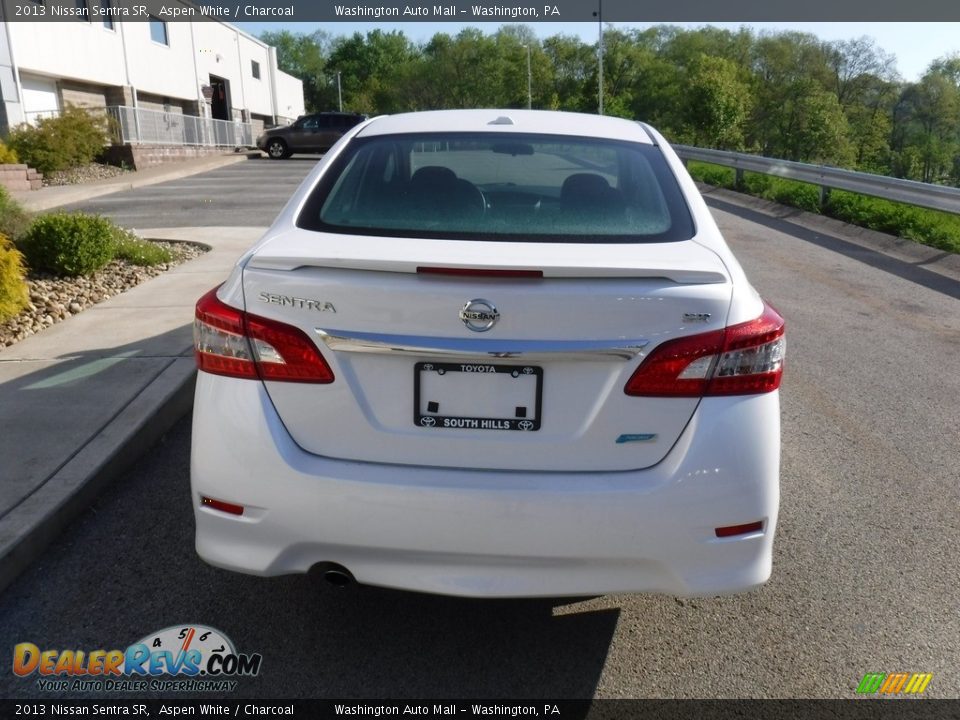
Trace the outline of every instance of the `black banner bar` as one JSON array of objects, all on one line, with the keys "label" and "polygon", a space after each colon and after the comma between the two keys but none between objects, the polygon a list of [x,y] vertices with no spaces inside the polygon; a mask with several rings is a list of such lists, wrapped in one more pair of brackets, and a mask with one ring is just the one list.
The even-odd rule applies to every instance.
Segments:
[{"label": "black banner bar", "polygon": [[904,22],[960,20],[960,3],[941,0],[914,0],[908,3],[898,0],[765,0],[759,3],[755,0],[662,0],[642,2],[634,0],[445,0],[426,2],[422,0],[203,0],[193,3],[182,0],[111,0],[110,4],[95,0],[1,0],[3,20],[10,22],[74,22],[78,20],[99,21],[105,11],[116,21],[148,21],[151,16],[169,22],[211,20],[230,22],[438,22],[483,23],[596,22],[618,22],[819,21],[858,22],[863,20]]},{"label": "black banner bar", "polygon": [[176,718],[187,717],[276,718],[487,718],[552,718],[563,720],[728,720],[953,720],[960,718],[960,700],[865,699],[853,700],[524,700],[384,700],[369,701],[347,700],[155,700],[121,700],[105,699],[0,701],[0,718],[104,717]]}]

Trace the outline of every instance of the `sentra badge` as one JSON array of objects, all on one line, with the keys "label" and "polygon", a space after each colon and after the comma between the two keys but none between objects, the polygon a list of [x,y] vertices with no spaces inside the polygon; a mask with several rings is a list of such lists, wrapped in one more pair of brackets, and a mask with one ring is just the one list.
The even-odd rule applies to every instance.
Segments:
[{"label": "sentra badge", "polygon": [[263,302],[284,306],[288,306],[300,309],[315,310],[321,312],[336,312],[334,305],[330,302],[313,299],[303,298],[266,292],[259,293],[259,300]]}]

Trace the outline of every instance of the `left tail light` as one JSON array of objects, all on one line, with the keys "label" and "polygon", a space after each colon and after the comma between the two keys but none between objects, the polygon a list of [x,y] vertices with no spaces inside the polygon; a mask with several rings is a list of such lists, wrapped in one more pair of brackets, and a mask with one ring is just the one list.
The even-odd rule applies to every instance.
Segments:
[{"label": "left tail light", "polygon": [[333,372],[310,338],[299,328],[241,311],[224,304],[218,299],[215,288],[202,297],[196,304],[194,327],[195,356],[198,368],[208,373],[230,377],[276,381],[314,383],[331,383],[334,379]]}]

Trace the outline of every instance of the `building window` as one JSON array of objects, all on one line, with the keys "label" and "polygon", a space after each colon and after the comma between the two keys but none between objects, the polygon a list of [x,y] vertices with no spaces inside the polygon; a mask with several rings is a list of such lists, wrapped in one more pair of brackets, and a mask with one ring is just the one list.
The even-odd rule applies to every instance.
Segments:
[{"label": "building window", "polygon": [[260,79],[261,75],[260,74],[260,64],[255,61],[251,61],[252,72],[252,76],[256,79]]},{"label": "building window", "polygon": [[151,15],[149,19],[151,39],[155,42],[169,46],[169,42],[167,30],[167,23]]},{"label": "building window", "polygon": [[114,22],[112,18],[113,6],[112,0],[100,0],[100,7],[102,8],[103,16],[102,24],[105,29],[114,30]]}]

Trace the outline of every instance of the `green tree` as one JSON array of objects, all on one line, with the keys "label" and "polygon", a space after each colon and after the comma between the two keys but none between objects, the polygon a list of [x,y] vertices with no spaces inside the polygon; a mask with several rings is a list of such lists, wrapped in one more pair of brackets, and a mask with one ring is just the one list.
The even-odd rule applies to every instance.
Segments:
[{"label": "green tree", "polygon": [[331,85],[331,77],[326,74],[326,55],[329,49],[330,37],[326,32],[318,30],[310,34],[294,33],[286,30],[261,32],[260,39],[277,49],[277,61],[279,69],[302,81],[306,112],[317,112],[336,108],[337,94],[335,83]]},{"label": "green tree", "polygon": [[831,87],[833,80],[827,58],[827,49],[814,35],[791,32],[772,35],[762,35],[754,46],[753,87],[754,101],[747,140],[763,155],[791,160],[829,163],[842,166],[852,164],[853,152],[849,137],[849,127],[838,100]]},{"label": "green tree", "polygon": [[531,105],[533,109],[551,109],[555,107],[555,99],[551,88],[553,81],[553,71],[547,54],[531,28],[523,25],[505,25],[494,36],[499,54],[503,61],[499,80],[505,107],[527,108],[528,98],[528,82],[527,67],[528,49],[530,61],[530,85],[532,97]]},{"label": "green tree", "polygon": [[595,111],[596,106],[595,84],[592,89],[594,93],[591,98],[591,79],[595,76],[597,59],[593,49],[585,44],[578,38],[566,35],[556,35],[543,40],[543,51],[552,73],[550,81],[550,107],[561,110],[576,111]]},{"label": "green tree", "polygon": [[854,155],[854,165],[859,169],[871,172],[888,172],[890,167],[890,136],[892,129],[892,112],[898,89],[894,56],[882,50],[868,36],[854,39],[827,43],[825,47],[827,64],[832,76],[832,89],[849,123]]},{"label": "green tree", "polygon": [[391,113],[410,109],[411,105],[401,84],[403,78],[408,77],[407,68],[417,57],[417,49],[401,31],[384,32],[378,29],[364,35],[356,33],[349,37],[336,39],[327,62],[327,72],[334,78],[339,70],[344,109],[368,114]]},{"label": "green tree", "polygon": [[465,28],[453,38],[443,33],[434,36],[424,49],[425,61],[425,80],[433,86],[434,108],[470,108],[503,106],[509,100],[504,91],[503,81],[505,61],[498,51],[496,40],[475,28]]},{"label": "green tree", "polygon": [[918,83],[907,85],[901,94],[894,113],[893,148],[897,158],[895,172],[902,176],[927,182],[941,182],[953,179],[955,159],[960,152],[960,92],[948,73],[941,72],[935,63]]},{"label": "green tree", "polygon": [[[811,34],[788,32],[756,34],[745,28],[736,31],[707,27],[690,30],[661,24],[641,30],[626,30],[607,25],[604,31],[603,75],[605,113],[651,122],[671,139],[712,147],[743,149],[772,157],[853,167],[868,171],[960,185],[960,54],[949,55],[934,61],[920,83],[905,83],[897,76],[894,58],[868,37],[826,43]],[[261,36],[277,48],[281,68],[303,80],[308,110],[336,109],[336,72],[340,71],[345,109],[374,113],[447,108],[527,106],[527,54],[529,50],[533,107],[596,113],[598,101],[598,45],[560,34],[540,40],[528,25],[504,25],[491,35],[470,27],[453,36],[440,32],[424,45],[413,44],[403,33],[377,30],[333,39],[324,32],[302,35],[282,31]]]},{"label": "green tree", "polygon": [[686,101],[686,133],[694,144],[723,149],[741,149],[744,141],[744,126],[750,110],[751,97],[748,85],[739,78],[740,73],[735,63],[722,57],[701,55],[691,64],[685,97]]}]

